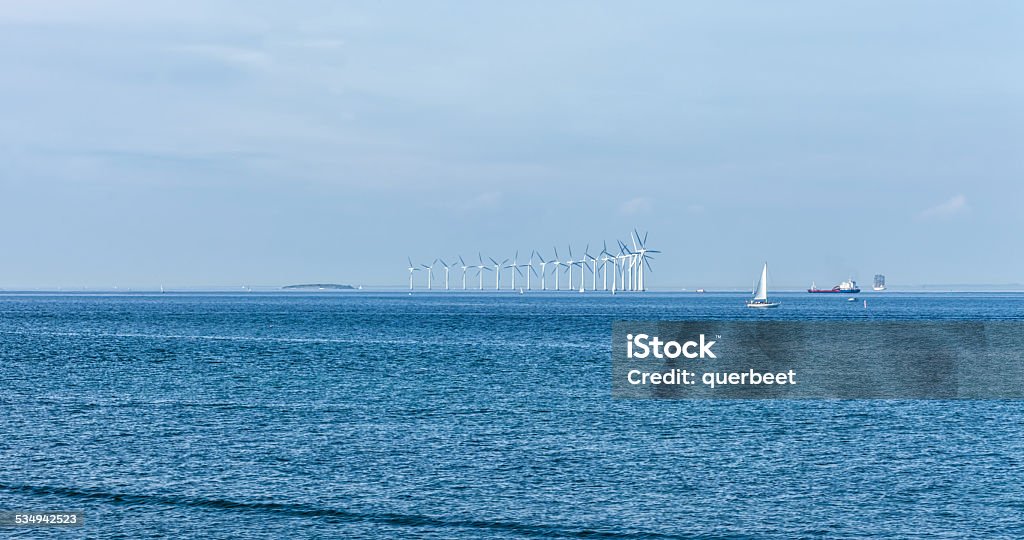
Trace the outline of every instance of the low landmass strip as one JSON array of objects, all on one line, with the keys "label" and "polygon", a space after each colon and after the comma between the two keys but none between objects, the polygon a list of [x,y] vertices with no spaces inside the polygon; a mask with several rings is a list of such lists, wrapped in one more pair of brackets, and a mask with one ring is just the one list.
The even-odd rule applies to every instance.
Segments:
[{"label": "low landmass strip", "polygon": [[354,290],[355,287],[345,284],[326,284],[298,284],[285,286],[281,289],[290,290]]}]

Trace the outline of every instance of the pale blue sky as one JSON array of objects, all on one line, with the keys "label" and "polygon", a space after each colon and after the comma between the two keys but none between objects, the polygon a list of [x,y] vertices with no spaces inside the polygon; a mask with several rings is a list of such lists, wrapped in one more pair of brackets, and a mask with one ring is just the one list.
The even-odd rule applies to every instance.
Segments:
[{"label": "pale blue sky", "polygon": [[219,2],[207,1],[4,2],[0,7],[0,183],[4,200],[1,287],[281,284],[310,281],[403,286],[407,254],[424,263],[437,256],[526,253],[625,237],[633,226],[650,231],[651,246],[663,250],[648,281],[652,286],[747,286],[766,258],[779,287],[831,283],[852,274],[866,284],[879,271],[894,284],[1024,282],[1024,153],[1024,5],[1019,2],[617,2]]}]

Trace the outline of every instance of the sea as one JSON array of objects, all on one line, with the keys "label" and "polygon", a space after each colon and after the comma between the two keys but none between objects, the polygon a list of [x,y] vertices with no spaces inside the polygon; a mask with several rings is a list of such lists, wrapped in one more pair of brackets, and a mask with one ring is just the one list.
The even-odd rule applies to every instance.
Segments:
[{"label": "sea", "polygon": [[776,310],[747,310],[739,293],[595,293],[363,292],[314,293],[0,294],[0,511],[82,511],[83,525],[75,528],[0,528],[2,538],[422,538],[433,539],[592,538],[1024,538],[1024,402],[1007,400],[949,401],[881,400],[617,400],[610,397],[611,324],[616,320],[776,319],[781,320],[1024,320],[1024,293],[867,293],[848,303],[846,295],[779,294]]}]

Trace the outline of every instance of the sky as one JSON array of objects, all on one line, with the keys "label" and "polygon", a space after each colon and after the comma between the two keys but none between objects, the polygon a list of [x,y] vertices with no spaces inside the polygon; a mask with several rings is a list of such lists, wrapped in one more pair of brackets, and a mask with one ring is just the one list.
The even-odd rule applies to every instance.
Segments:
[{"label": "sky", "polygon": [[1024,69],[1024,4],[1017,2],[372,2],[53,1],[0,3],[0,230],[4,236],[0,288],[263,286],[318,282],[404,287],[408,256],[418,264],[441,258],[550,256],[627,239],[632,228],[649,233],[648,247],[661,250],[647,279],[651,288],[746,287],[768,260],[774,287],[829,286],[851,275],[868,285],[874,273],[885,273],[891,285],[1024,283]]}]

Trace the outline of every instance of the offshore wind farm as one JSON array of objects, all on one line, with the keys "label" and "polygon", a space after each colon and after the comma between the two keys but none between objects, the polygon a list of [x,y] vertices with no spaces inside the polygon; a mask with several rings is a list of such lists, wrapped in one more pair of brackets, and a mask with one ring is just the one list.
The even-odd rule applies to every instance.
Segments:
[{"label": "offshore wind farm", "polygon": [[[652,270],[653,254],[661,252],[647,247],[648,233],[642,235],[635,229],[630,232],[628,242],[616,239],[610,251],[607,241],[603,241],[601,251],[591,254],[590,244],[586,244],[582,254],[575,255],[570,243],[561,256],[556,245],[548,253],[550,258],[546,258],[542,251],[533,249],[527,259],[521,261],[518,249],[511,258],[497,259],[477,251],[476,264],[468,263],[461,254],[450,258],[436,257],[429,263],[415,264],[411,257],[407,258],[408,290],[468,290],[552,291],[568,291],[575,292],[600,291],[612,293],[646,291],[645,275]],[[461,274],[453,287],[451,269],[461,270]],[[419,281],[415,280],[418,272],[423,276]],[[493,273],[493,290],[491,275],[485,276],[489,272]]]}]

